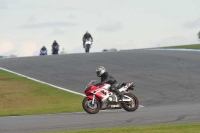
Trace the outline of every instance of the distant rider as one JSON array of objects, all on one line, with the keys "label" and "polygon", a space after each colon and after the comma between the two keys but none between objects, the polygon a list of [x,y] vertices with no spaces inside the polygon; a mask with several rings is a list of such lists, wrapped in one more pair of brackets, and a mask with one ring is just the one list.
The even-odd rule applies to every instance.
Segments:
[{"label": "distant rider", "polygon": [[52,47],[58,45],[58,44],[55,39],[52,45]]},{"label": "distant rider", "polygon": [[52,45],[52,48],[53,54],[58,54],[58,51],[59,49],[56,50],[56,53],[54,48],[57,46],[58,47],[59,46],[57,42],[56,41],[55,39]]},{"label": "distant rider", "polygon": [[102,66],[100,66],[96,68],[96,73],[98,77],[101,77],[101,83],[97,83],[96,86],[106,83],[111,85],[111,86],[110,90],[114,92],[119,95],[119,99],[122,100],[123,96],[123,95],[119,90],[119,88],[120,84],[118,83],[117,82],[114,78],[110,73],[106,72],[106,69]]},{"label": "distant rider", "polygon": [[85,43],[86,39],[91,39],[92,43],[93,41],[93,39],[91,35],[87,30],[86,33],[84,35],[82,41],[83,39],[83,48],[85,48]]},{"label": "distant rider", "polygon": [[41,51],[45,51],[46,49],[46,56],[47,54],[47,50],[45,46],[43,46],[40,51],[41,54]]}]

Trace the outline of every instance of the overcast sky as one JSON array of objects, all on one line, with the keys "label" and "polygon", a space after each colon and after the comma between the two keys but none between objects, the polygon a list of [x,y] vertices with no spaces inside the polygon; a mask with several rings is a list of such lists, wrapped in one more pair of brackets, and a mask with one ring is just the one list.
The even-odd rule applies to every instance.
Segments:
[{"label": "overcast sky", "polygon": [[119,50],[126,49],[148,48],[162,46],[182,45],[199,43],[198,40],[197,35],[200,30],[200,0],[0,0],[0,55],[9,55],[13,54],[19,56],[26,56],[39,55],[39,51],[42,46],[46,46],[48,50],[48,54],[51,54],[51,46],[54,40],[56,40],[60,46],[60,50],[64,48],[67,53],[80,53],[84,52],[82,45],[82,38],[85,32],[89,31],[93,37],[94,41],[91,52],[99,52],[106,48],[108,49],[115,48]]}]

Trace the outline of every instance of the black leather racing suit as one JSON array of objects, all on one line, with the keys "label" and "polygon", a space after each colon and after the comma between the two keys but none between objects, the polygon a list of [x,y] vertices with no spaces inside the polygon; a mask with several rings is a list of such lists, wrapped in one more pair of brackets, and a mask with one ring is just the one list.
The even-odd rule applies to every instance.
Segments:
[{"label": "black leather racing suit", "polygon": [[52,45],[52,48],[57,45],[59,44],[55,41],[54,41]]},{"label": "black leather racing suit", "polygon": [[59,47],[58,48],[58,49],[53,48],[56,47],[54,46],[60,46],[58,44],[55,40],[52,45],[52,54],[58,54],[59,48]]},{"label": "black leather racing suit", "polygon": [[121,84],[117,83],[117,82],[111,74],[107,72],[104,72],[101,76],[101,83],[97,83],[99,84],[103,84],[106,83],[111,85],[111,86],[110,90],[118,94],[120,97],[121,99],[123,97],[122,93],[117,89],[119,89],[119,85]]},{"label": "black leather racing suit", "polygon": [[90,39],[91,38],[93,42],[93,39],[91,35],[92,34],[87,33],[85,34],[84,35],[82,41],[83,39],[83,47],[86,47],[84,46],[85,42],[86,39]]}]

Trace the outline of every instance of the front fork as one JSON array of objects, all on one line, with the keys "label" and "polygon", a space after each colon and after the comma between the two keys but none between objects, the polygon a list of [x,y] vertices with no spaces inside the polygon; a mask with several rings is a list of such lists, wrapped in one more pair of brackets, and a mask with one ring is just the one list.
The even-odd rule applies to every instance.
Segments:
[{"label": "front fork", "polygon": [[92,95],[88,95],[86,96],[87,98],[92,100],[92,105],[94,105],[95,101],[95,95],[94,94]]},{"label": "front fork", "polygon": [[94,105],[95,99],[95,95],[93,95],[92,101],[92,105]]}]

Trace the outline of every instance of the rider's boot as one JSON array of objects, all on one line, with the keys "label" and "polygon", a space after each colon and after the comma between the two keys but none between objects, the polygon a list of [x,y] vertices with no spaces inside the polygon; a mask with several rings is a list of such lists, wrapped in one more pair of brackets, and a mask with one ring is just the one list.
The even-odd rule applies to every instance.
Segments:
[{"label": "rider's boot", "polygon": [[116,92],[119,96],[119,100],[122,100],[123,98],[123,94],[118,90],[120,89],[116,89]]}]

